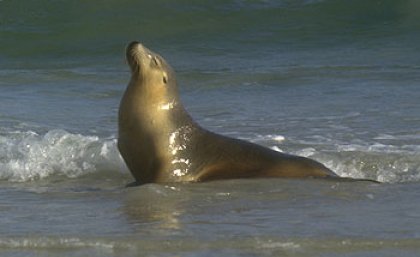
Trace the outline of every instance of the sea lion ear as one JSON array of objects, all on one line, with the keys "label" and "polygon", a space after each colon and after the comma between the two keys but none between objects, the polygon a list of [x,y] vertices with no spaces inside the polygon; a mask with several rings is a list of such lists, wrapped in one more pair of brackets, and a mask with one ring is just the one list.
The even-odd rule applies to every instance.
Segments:
[{"label": "sea lion ear", "polygon": [[168,79],[167,78],[167,73],[165,72],[163,72],[163,83],[166,84],[167,84],[168,80],[167,82]]}]

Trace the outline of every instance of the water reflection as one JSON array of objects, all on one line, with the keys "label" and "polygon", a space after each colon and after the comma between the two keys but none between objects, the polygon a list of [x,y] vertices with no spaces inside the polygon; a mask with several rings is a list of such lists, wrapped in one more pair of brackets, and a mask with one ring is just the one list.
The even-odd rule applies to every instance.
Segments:
[{"label": "water reflection", "polygon": [[188,194],[181,193],[182,188],[169,185],[164,185],[150,184],[131,188],[127,188],[127,193],[124,200],[124,211],[130,222],[139,225],[140,228],[145,228],[145,226],[151,226],[155,229],[160,229],[174,232],[182,229],[182,224],[180,220],[185,211],[185,206],[188,202],[189,198]]}]

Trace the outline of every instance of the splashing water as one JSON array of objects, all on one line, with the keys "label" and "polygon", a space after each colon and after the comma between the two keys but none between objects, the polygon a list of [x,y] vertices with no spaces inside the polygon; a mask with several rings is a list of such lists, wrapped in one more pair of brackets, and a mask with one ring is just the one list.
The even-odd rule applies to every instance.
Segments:
[{"label": "splashing water", "polygon": [[6,136],[0,136],[0,179],[18,182],[28,181],[42,179],[54,175],[61,175],[70,178],[80,177],[84,175],[106,170],[117,171],[127,171],[117,149],[115,139],[103,140],[95,136],[85,136],[77,134],[72,134],[62,130],[51,130],[43,136],[31,131],[27,132],[16,132],[10,133]]}]

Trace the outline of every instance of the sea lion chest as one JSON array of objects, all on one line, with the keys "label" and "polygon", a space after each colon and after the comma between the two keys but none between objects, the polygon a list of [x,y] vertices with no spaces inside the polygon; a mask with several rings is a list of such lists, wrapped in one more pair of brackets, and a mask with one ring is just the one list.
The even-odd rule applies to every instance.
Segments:
[{"label": "sea lion chest", "polygon": [[190,175],[193,162],[191,160],[188,151],[193,138],[190,135],[195,128],[190,122],[191,118],[186,113],[182,106],[179,106],[174,99],[169,98],[165,101],[153,102],[146,98],[147,94],[141,94],[134,89],[128,88],[123,97],[120,105],[119,118],[119,134],[118,147],[128,167],[137,181],[147,182],[172,181],[188,181],[193,179]]}]

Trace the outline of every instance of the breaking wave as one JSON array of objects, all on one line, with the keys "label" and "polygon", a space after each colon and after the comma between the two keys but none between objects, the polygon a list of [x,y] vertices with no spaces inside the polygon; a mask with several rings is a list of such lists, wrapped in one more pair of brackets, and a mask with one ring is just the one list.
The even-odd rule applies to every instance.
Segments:
[{"label": "breaking wave", "polygon": [[[24,182],[44,179],[52,177],[77,178],[90,174],[100,173],[109,174],[129,174],[117,148],[115,138],[102,139],[96,136],[86,136],[67,132],[63,130],[52,130],[43,135],[32,131],[3,133],[0,137],[0,180],[15,182]],[[313,142],[290,142],[291,140],[279,135],[267,135],[265,136],[258,136],[250,140],[257,143],[269,146],[274,150],[290,153],[315,159],[323,163],[341,176],[357,178],[367,178],[389,183],[410,182],[420,181],[420,155],[418,147],[412,145],[398,146],[375,143],[371,145],[334,143],[329,142],[327,146],[321,146]]]},{"label": "breaking wave", "polygon": [[43,136],[31,131],[25,132],[11,132],[4,135],[0,135],[0,180],[6,180],[16,182],[22,182],[43,179],[52,176],[64,176],[70,178],[74,178],[97,172],[111,171],[118,172],[126,172],[126,168],[123,161],[118,152],[115,139],[101,139],[96,136],[85,136],[78,134],[72,134],[62,130],[51,130]]},{"label": "breaking wave", "polygon": [[[400,145],[379,143],[379,142],[360,144],[362,143],[346,143],[335,140],[324,138],[312,142],[308,141],[290,142],[285,137],[277,135],[268,135],[266,136],[258,136],[254,142],[270,145],[273,150],[284,152],[289,152],[293,154],[310,158],[315,159],[324,164],[341,176],[345,177],[373,179],[382,182],[392,183],[409,182],[415,182],[420,181],[420,150],[419,146],[411,144]],[[385,139],[390,140],[398,140],[388,135]],[[319,141],[329,142],[325,145],[320,144]],[[289,148],[296,150],[288,151]],[[383,139],[382,137],[377,139]]]}]

